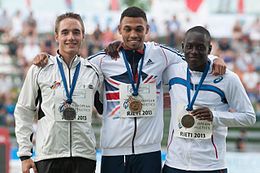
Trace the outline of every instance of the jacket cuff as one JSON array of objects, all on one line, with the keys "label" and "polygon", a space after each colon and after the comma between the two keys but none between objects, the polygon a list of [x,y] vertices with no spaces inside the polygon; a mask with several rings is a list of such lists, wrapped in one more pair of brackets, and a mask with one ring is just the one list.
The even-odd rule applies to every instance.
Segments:
[{"label": "jacket cuff", "polygon": [[21,156],[20,159],[22,161],[32,158],[29,156]]}]

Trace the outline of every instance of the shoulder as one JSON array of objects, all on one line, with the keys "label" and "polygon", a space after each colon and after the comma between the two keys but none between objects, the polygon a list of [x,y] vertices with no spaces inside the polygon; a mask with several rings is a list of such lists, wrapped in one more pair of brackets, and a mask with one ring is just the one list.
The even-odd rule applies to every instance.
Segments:
[{"label": "shoulder", "polygon": [[27,74],[32,73],[30,74],[34,73],[33,74],[39,73],[42,69],[46,68],[44,67],[45,68],[39,67],[37,66],[33,64],[33,66],[32,64],[27,73]]},{"label": "shoulder", "polygon": [[170,64],[166,69],[166,71],[174,73],[173,72],[176,74],[177,73],[182,73],[186,72],[187,68],[187,64],[186,61],[182,61],[182,62],[175,64]]},{"label": "shoulder", "polygon": [[180,52],[178,50],[167,46],[156,42],[145,42],[146,49],[147,48],[157,49],[161,49],[168,50],[174,52]]},{"label": "shoulder", "polygon": [[43,67],[41,67],[35,66],[37,67],[41,70],[45,70],[49,68],[49,67],[54,65],[57,64],[57,60],[56,56],[48,55],[48,60],[47,64]]},{"label": "shoulder", "polygon": [[227,68],[226,72],[223,77],[227,80],[231,80],[230,82],[232,83],[232,80],[236,80],[240,80],[237,74],[234,72],[228,69]]},{"label": "shoulder", "polygon": [[89,59],[83,59],[82,57],[81,61],[83,66],[86,66],[84,67],[89,68],[93,70],[98,76],[99,77],[102,73],[99,67],[93,63],[88,60]]},{"label": "shoulder", "polygon": [[97,53],[88,57],[87,59],[90,61],[97,59],[102,58],[105,56],[109,56],[103,51],[101,51]]},{"label": "shoulder", "polygon": [[35,73],[42,71],[48,71],[48,69],[56,64],[57,64],[57,58],[56,54],[55,56],[52,55],[48,55],[48,59],[47,64],[43,67],[42,67],[32,64],[28,72],[30,71],[37,72]]},{"label": "shoulder", "polygon": [[227,69],[225,74],[221,76],[220,76],[213,81],[216,82],[222,82],[220,83],[224,82],[226,87],[231,88],[234,86],[242,85],[242,84],[238,75],[232,71],[228,69]]},{"label": "shoulder", "polygon": [[154,51],[159,53],[164,56],[168,56],[181,57],[179,58],[184,59],[184,57],[183,53],[178,50],[179,49],[172,48],[162,44],[154,42],[145,42],[146,47],[148,51]]},{"label": "shoulder", "polygon": [[179,56],[183,57],[183,53],[181,53],[178,49],[174,48],[164,45],[160,44],[160,48],[166,51],[168,51],[172,53],[177,54]]},{"label": "shoulder", "polygon": [[[43,67],[39,67],[33,64],[34,65],[31,65],[26,74],[26,80],[24,81],[37,81],[37,78],[38,80],[40,74],[42,74],[40,73],[44,71],[42,70],[46,68],[47,67],[41,68]],[[48,72],[48,70],[46,70],[47,72],[47,75],[51,74],[51,72]]]}]

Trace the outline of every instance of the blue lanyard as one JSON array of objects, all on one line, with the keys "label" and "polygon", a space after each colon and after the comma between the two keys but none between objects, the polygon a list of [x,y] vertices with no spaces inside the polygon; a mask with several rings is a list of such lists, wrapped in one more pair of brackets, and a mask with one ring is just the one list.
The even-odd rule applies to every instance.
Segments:
[{"label": "blue lanyard", "polygon": [[[138,80],[135,86],[135,83],[134,78],[132,73],[128,62],[126,58],[126,54],[124,49],[122,49],[122,52],[125,65],[127,69],[127,71],[131,85],[132,85],[133,92],[132,94],[133,96],[137,96],[138,95],[138,91],[141,79],[142,67],[143,67],[144,55],[141,59],[141,63],[139,69],[138,76]],[[145,48],[144,51],[145,53]]]},{"label": "blue lanyard", "polygon": [[76,84],[77,80],[79,75],[80,67],[81,62],[80,61],[76,67],[76,68],[73,78],[72,85],[70,91],[70,93],[68,90],[66,78],[64,72],[63,66],[61,62],[57,59],[59,58],[57,58],[56,57],[58,66],[62,79],[63,83],[66,93],[67,98],[66,103],[71,104],[72,102],[72,97]]},{"label": "blue lanyard", "polygon": [[208,62],[206,67],[203,72],[202,76],[198,85],[197,88],[194,88],[195,92],[192,98],[192,101],[190,101],[191,93],[190,95],[191,85],[191,75],[189,69],[188,67],[187,69],[187,82],[188,80],[187,88],[187,92],[188,102],[187,109],[185,110],[190,111],[194,110],[193,109],[193,106],[199,91],[202,85],[202,84],[206,77],[209,70],[209,62]]}]

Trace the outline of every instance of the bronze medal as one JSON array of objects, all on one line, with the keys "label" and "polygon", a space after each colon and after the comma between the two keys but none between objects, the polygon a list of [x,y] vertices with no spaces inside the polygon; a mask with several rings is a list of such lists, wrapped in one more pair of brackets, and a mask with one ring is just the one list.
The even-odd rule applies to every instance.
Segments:
[{"label": "bronze medal", "polygon": [[141,112],[142,108],[142,102],[139,100],[135,98],[131,97],[129,99],[129,107],[130,111],[134,113],[138,113]]},{"label": "bronze medal", "polygon": [[68,107],[64,109],[63,114],[63,118],[66,120],[74,120],[76,117],[76,113],[75,109],[71,107]]},{"label": "bronze medal", "polygon": [[181,120],[181,124],[186,128],[190,128],[195,124],[195,120],[193,116],[189,114],[187,114],[183,116]]}]

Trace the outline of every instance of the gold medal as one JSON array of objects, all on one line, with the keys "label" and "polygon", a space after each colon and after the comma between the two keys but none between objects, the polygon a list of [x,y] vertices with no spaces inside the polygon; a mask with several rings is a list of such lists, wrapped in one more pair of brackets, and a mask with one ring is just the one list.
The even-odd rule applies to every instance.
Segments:
[{"label": "gold medal", "polygon": [[181,124],[186,128],[190,128],[195,124],[195,120],[193,116],[189,114],[187,114],[183,116],[181,120]]},{"label": "gold medal", "polygon": [[130,96],[129,99],[129,107],[130,111],[134,113],[138,113],[141,112],[142,108],[142,104],[141,100],[140,100],[135,97]]}]

